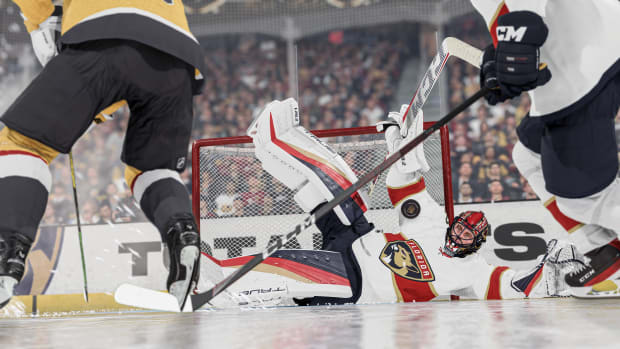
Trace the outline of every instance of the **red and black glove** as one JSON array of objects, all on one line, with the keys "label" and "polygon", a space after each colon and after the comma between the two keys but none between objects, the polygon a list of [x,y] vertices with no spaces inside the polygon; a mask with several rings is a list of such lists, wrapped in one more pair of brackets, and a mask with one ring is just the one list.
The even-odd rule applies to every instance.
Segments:
[{"label": "red and black glove", "polygon": [[546,65],[540,63],[539,49],[546,40],[548,33],[547,27],[540,16],[531,11],[519,11],[509,13],[499,17],[496,32],[498,41],[497,48],[487,47],[484,53],[480,76],[482,85],[495,91],[487,95],[487,101],[492,105],[510,98],[518,96],[523,92],[545,84],[551,79],[551,73]]}]

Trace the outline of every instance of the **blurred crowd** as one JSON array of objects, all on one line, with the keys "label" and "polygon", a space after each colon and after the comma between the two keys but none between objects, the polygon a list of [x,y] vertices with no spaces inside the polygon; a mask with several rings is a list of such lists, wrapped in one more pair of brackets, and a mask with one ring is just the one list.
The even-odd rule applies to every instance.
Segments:
[{"label": "blurred crowd", "polygon": [[[299,101],[304,127],[311,129],[326,129],[371,125],[385,117],[389,110],[402,102],[395,99],[403,67],[414,58],[434,56],[433,45],[425,43],[416,24],[401,24],[333,32],[302,39],[296,43]],[[192,139],[243,135],[253,119],[268,101],[290,97],[285,43],[279,40],[258,35],[237,35],[200,40],[205,49],[206,84],[203,94],[195,98],[195,115]],[[529,100],[525,94],[521,98],[492,107],[480,102],[458,116],[450,125],[454,200],[458,203],[532,199],[537,197],[512,163],[510,153],[517,139],[515,129],[529,108]],[[119,158],[129,111],[124,108],[115,114],[115,119],[99,125],[76,144],[74,152],[82,224],[111,224],[146,220],[123,178],[124,167]],[[201,217],[245,216],[248,212],[277,213],[275,208],[294,207],[290,191],[281,184],[263,180],[264,174],[257,161],[240,162],[236,168],[222,173],[214,160],[214,165],[200,174],[204,194],[201,198]],[[54,181],[43,224],[74,224],[76,220],[68,156],[63,155],[51,164]],[[449,107],[454,107],[478,89],[478,70],[464,63],[452,59],[447,72],[449,87]],[[460,19],[448,28],[445,34],[455,36],[478,47],[485,47],[489,41],[488,33],[473,14]],[[0,86],[23,68],[15,54],[19,49],[12,46],[10,50],[0,49]],[[210,186],[215,178],[225,178],[226,186],[215,191]],[[190,169],[181,175],[191,193]],[[420,47],[428,52],[418,52]]]},{"label": "blurred crowd", "polygon": [[[522,96],[491,107],[483,101],[478,102],[455,118],[450,124],[451,144],[451,158],[454,200],[458,203],[537,199],[536,195],[526,181],[519,173],[511,159],[512,149],[518,140],[516,133],[516,127],[529,110],[530,102],[527,93]],[[452,60],[449,71],[449,105],[450,109],[456,106],[479,89],[479,70],[466,63],[458,60]],[[466,16],[456,21],[448,29],[447,36],[455,36],[477,47],[483,48],[490,44],[490,38],[479,20],[473,16]]]}]

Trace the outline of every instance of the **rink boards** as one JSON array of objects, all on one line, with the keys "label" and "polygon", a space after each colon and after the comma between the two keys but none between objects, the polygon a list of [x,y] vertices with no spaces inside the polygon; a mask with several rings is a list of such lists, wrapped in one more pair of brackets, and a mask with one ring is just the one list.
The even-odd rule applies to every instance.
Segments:
[{"label": "rink boards", "polygon": [[[92,225],[83,227],[83,232],[89,291],[100,301],[87,305],[81,299],[83,285],[77,231],[76,227],[44,227],[30,254],[25,277],[18,287],[17,294],[25,296],[21,298],[26,305],[34,303],[40,312],[55,311],[61,303],[66,311],[81,310],[117,309],[118,305],[113,302],[111,295],[118,285],[128,282],[136,285],[153,289],[164,289],[167,273],[162,262],[162,249],[157,230],[147,222],[134,224]],[[552,238],[563,237],[562,229],[538,201],[528,201],[455,206],[457,212],[474,209],[485,211],[492,226],[492,233],[481,251],[489,263],[517,268],[530,268],[537,257],[545,251],[545,241]],[[217,258],[226,258],[230,251],[214,248],[213,252]],[[222,228],[227,237],[243,235]],[[253,229],[260,230],[260,221],[266,221],[264,217],[253,223]],[[298,223],[297,217],[291,217],[291,227]],[[29,295],[45,295],[35,299]],[[299,239],[311,239],[303,234]],[[375,220],[376,226],[381,226],[381,222]],[[258,245],[267,242],[256,241]]]}]

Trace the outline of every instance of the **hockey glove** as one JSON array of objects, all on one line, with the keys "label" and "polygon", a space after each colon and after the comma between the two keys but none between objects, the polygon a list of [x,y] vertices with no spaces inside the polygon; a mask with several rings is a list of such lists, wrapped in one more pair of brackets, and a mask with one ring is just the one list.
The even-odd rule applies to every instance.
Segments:
[{"label": "hockey glove", "polygon": [[496,52],[492,43],[484,49],[481,69],[480,67],[480,86],[488,88],[491,91],[485,95],[485,98],[490,105],[495,105],[515,96],[506,94],[500,88],[497,78],[497,65],[495,59]]},{"label": "hockey glove", "polygon": [[39,24],[38,28],[30,32],[31,40],[35,54],[42,66],[45,66],[52,58],[58,54],[58,49],[57,42],[60,37],[61,33],[62,6],[56,6],[54,11],[51,16],[41,23]]},{"label": "hockey glove", "polygon": [[548,33],[547,27],[540,16],[531,11],[515,11],[499,17],[496,31],[498,42],[495,55],[495,59],[498,85],[503,95],[514,97],[520,95],[523,91],[527,91],[547,83],[551,77],[551,73],[545,65],[540,66],[540,56],[539,49],[546,40]]}]

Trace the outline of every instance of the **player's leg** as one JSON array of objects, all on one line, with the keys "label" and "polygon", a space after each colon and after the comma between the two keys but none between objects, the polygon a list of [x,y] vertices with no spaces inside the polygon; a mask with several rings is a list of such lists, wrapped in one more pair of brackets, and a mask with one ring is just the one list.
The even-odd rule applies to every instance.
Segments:
[{"label": "player's leg", "polygon": [[[102,67],[94,63],[100,59],[99,52],[89,52],[83,53],[79,50],[67,49],[49,63],[24,91],[2,117],[2,121],[6,126],[0,133],[0,217],[0,234],[3,238],[0,242],[0,304],[8,302],[13,292],[13,287],[21,278],[24,271],[23,265],[32,243],[36,238],[38,226],[44,213],[52,181],[51,174],[48,165],[60,152],[67,153],[75,142],[88,127],[97,111],[113,102],[109,100],[96,100],[94,90],[100,79]],[[116,89],[106,87],[106,92],[113,98]]]},{"label": "player's leg", "polygon": [[567,216],[564,212],[559,209],[556,196],[548,192],[545,187],[545,182],[542,170],[542,166],[540,155],[529,149],[523,143],[519,142],[514,146],[512,155],[514,163],[519,170],[522,176],[526,178],[529,184],[537,195],[545,207],[551,214],[558,224],[560,224],[568,234],[568,239],[582,251],[587,252],[593,250],[606,244],[617,238],[616,232],[610,229],[605,228],[596,224],[587,224]]},{"label": "player's leg", "polygon": [[[292,190],[297,191],[294,199],[304,211],[309,212],[316,209],[355,182],[357,178],[346,162],[328,145],[312,135],[300,125],[298,107],[294,99],[270,102],[249,128],[248,133],[254,140],[256,156],[261,162],[263,169]],[[361,290],[361,274],[351,249],[352,242],[374,228],[363,215],[367,208],[366,201],[358,191],[352,197],[317,221],[316,225],[323,234],[322,250],[341,252],[353,294],[352,298],[315,297],[298,301],[302,305],[345,303],[355,302],[359,297]]]},{"label": "player's leg", "polygon": [[[125,172],[127,182],[135,198],[147,217],[157,228],[169,252],[169,275],[167,281],[167,288],[183,306],[187,296],[194,288],[199,276],[199,235],[195,219],[192,213],[190,196],[180,177],[180,172],[185,171],[193,117],[192,104],[191,79],[193,71],[189,66],[174,57],[140,44],[134,43],[121,47],[114,63],[117,68],[125,73],[130,86],[126,98],[131,111],[122,157],[123,162],[128,165]],[[129,67],[122,66],[124,61],[140,63]]]},{"label": "player's leg", "polygon": [[[590,258],[590,264],[566,278],[574,293],[585,292],[590,292],[591,287],[606,279],[615,279],[614,275],[620,267],[620,252],[616,232],[620,222],[620,194],[617,177],[618,166],[617,149],[613,121],[620,104],[620,78],[615,78],[586,105],[559,119],[544,122],[540,146],[539,168],[528,170],[541,178],[537,182],[542,183],[544,190],[532,186],[556,218],[565,217],[559,220],[570,233],[569,238]],[[523,167],[515,157],[515,162],[521,171],[527,173],[528,169],[522,170]],[[529,178],[535,176],[531,174],[525,177],[533,183],[537,183]],[[524,158],[532,158],[532,154],[525,154]]]}]

